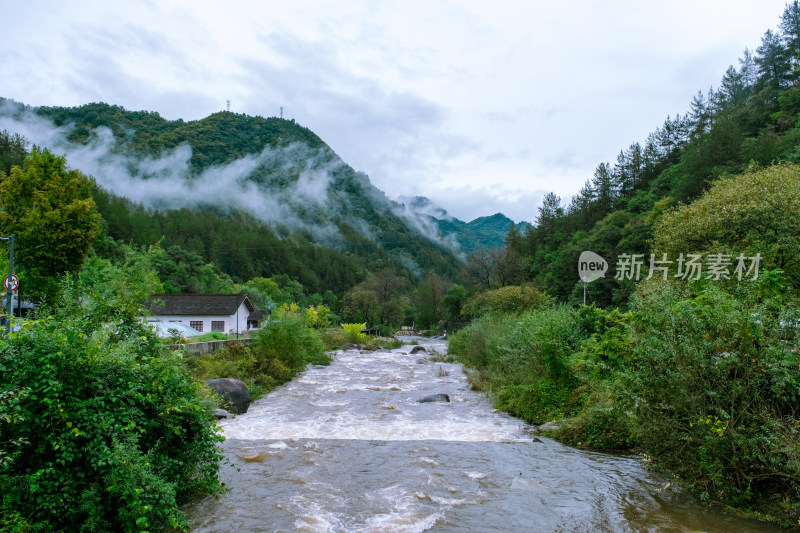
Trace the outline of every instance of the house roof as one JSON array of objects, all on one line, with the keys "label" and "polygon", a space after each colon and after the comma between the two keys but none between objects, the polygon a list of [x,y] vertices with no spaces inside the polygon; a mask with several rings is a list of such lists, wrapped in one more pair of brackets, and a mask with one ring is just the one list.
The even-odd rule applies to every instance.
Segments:
[{"label": "house roof", "polygon": [[249,312],[254,312],[254,307],[245,294],[186,295],[166,294],[154,294],[148,301],[145,307],[152,315],[190,315],[194,316],[213,315],[233,315],[244,302]]}]

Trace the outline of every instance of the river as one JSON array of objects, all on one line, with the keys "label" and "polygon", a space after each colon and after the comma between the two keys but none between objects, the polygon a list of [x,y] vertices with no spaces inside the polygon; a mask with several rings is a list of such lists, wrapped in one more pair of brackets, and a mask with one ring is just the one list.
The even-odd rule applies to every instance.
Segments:
[{"label": "river", "polygon": [[[220,474],[231,490],[219,498],[205,497],[184,506],[194,532],[293,532],[583,532],[652,531],[765,532],[778,530],[767,525],[729,515],[695,502],[676,482],[650,471],[641,458],[581,451],[535,435],[532,427],[493,409],[484,394],[472,391],[460,365],[435,361],[448,348],[443,340],[418,338],[426,353],[411,354],[412,346],[372,352],[338,351],[331,365],[310,367],[301,376],[251,405],[247,413],[221,422],[226,440],[222,447],[228,463]],[[450,402],[419,403],[418,399],[437,393],[449,394]]]}]

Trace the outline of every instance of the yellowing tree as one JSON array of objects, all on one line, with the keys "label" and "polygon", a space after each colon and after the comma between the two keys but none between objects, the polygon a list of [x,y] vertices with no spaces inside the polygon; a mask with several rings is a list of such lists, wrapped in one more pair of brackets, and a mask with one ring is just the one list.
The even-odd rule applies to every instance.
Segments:
[{"label": "yellowing tree", "polygon": [[751,169],[739,176],[717,180],[705,194],[690,204],[681,206],[664,214],[655,226],[653,251],[658,260],[664,252],[673,260],[680,254],[731,254],[734,265],[738,254],[750,256],[761,255],[761,268],[779,268],[795,279],[800,278],[800,165],[782,164],[760,169]]},{"label": "yellowing tree", "polygon": [[78,171],[68,169],[65,158],[53,154],[47,150],[40,152],[34,149],[25,160],[22,168],[14,166],[8,175],[0,171],[0,230],[5,237],[13,232],[16,236],[16,260],[22,273],[20,281],[26,293],[38,298],[53,298],[58,292],[58,278],[61,274],[78,272],[83,265],[91,247],[99,232],[101,218],[91,197],[92,181]]}]

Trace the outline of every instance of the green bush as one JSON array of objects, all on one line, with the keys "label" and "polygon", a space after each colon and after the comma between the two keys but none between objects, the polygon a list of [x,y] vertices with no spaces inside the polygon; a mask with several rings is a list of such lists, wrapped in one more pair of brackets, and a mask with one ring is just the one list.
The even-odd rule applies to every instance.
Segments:
[{"label": "green bush", "polygon": [[297,314],[287,314],[282,316],[280,320],[269,323],[266,327],[257,330],[252,336],[254,340],[252,347],[256,367],[260,368],[269,363],[272,359],[276,359],[289,369],[296,372],[301,370],[308,364],[328,364],[330,360],[326,353],[319,332],[307,324],[305,316]]},{"label": "green bush", "polygon": [[461,362],[478,370],[471,375],[472,384],[493,395],[497,407],[532,423],[540,423],[574,414],[581,407],[584,395],[582,385],[575,377],[568,365],[570,355],[584,338],[579,315],[575,310],[565,306],[558,306],[519,314],[486,314],[477,319],[469,326],[458,331],[450,340],[449,351]]},{"label": "green bush", "polygon": [[366,341],[368,337],[367,335],[360,332],[366,328],[366,323],[347,323],[345,324],[340,324],[345,333],[345,338],[347,342],[354,343],[360,343]]},{"label": "green bush", "polygon": [[2,526],[23,531],[154,531],[168,528],[187,529],[187,523],[177,505],[196,492],[219,493],[223,488],[218,478],[218,444],[222,439],[210,414],[212,406],[185,371],[181,359],[165,349],[145,327],[134,321],[102,326],[95,324],[72,301],[57,315],[36,320],[0,344],[0,482]]},{"label": "green bush", "polygon": [[233,343],[218,352],[188,359],[187,363],[198,381],[216,378],[234,378],[243,381],[250,390],[251,396],[255,398],[290,380],[298,372],[304,369],[307,364],[330,364],[330,358],[325,349],[320,332],[309,324],[305,312],[290,312],[282,315],[280,320],[272,321],[252,334],[253,343],[246,345],[242,343]]},{"label": "green bush", "polygon": [[478,317],[492,312],[513,313],[521,313],[546,307],[551,302],[542,292],[535,288],[527,286],[507,286],[495,290],[491,290],[480,293],[467,300],[461,312],[465,317],[470,318]]},{"label": "green bush", "polygon": [[199,336],[191,340],[191,342],[202,342],[220,340],[228,340],[229,336],[223,332],[217,331],[212,331]]},{"label": "green bush", "polygon": [[796,523],[800,514],[800,430],[797,417],[800,398],[800,361],[797,339],[786,340],[772,334],[780,329],[780,322],[791,316],[791,323],[796,323],[798,311],[785,307],[779,315],[772,311],[781,307],[763,298],[759,287],[754,285],[751,299],[737,298],[708,282],[693,288],[661,281],[641,284],[632,302],[636,318],[630,336],[635,356],[634,364],[629,372],[629,401],[635,405],[642,448],[664,466],[687,480],[701,496]]},{"label": "green bush", "polygon": [[500,336],[503,329],[509,321],[500,315],[490,314],[481,317],[472,322],[468,327],[463,328],[449,337],[448,352],[458,357],[459,361],[474,369],[481,369],[486,367],[489,361],[488,344],[493,339]]}]

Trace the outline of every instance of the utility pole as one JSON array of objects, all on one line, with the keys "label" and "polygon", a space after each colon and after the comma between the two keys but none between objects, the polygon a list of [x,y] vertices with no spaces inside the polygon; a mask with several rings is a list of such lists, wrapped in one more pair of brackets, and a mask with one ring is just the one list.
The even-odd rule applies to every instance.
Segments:
[{"label": "utility pole", "polygon": [[0,237],[0,241],[9,241],[9,265],[8,278],[6,291],[6,319],[5,317],[6,334],[10,333],[11,323],[11,317],[13,316],[12,297],[14,287],[12,283],[13,273],[14,244],[15,238],[15,234],[12,234],[8,237]]}]

